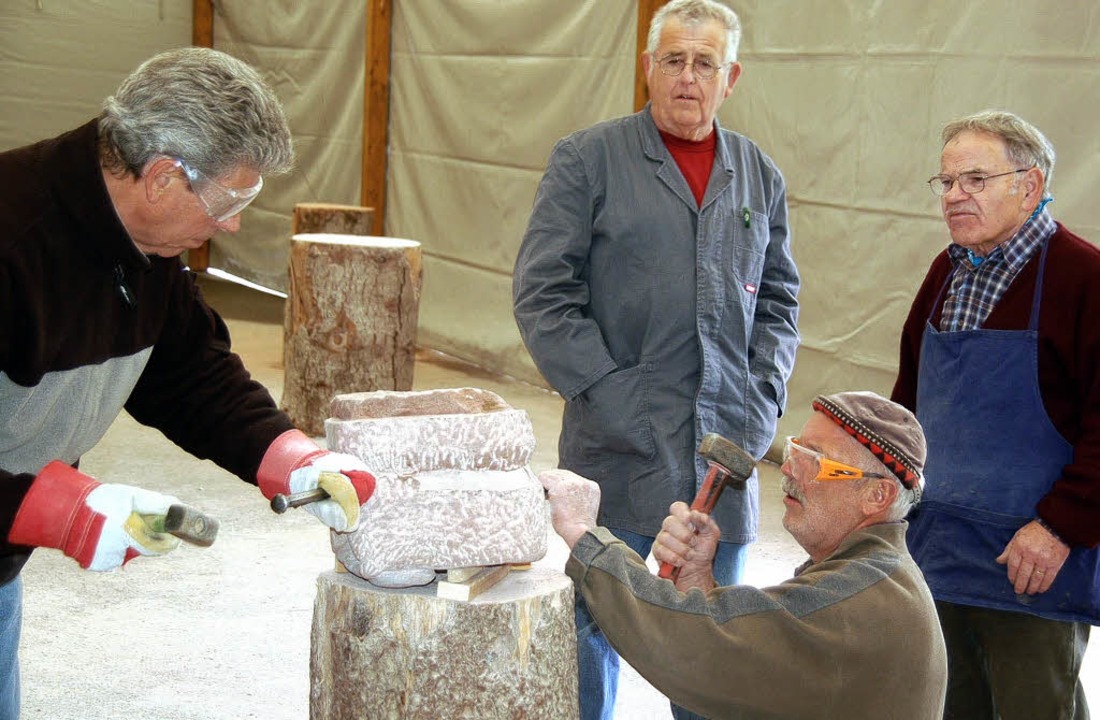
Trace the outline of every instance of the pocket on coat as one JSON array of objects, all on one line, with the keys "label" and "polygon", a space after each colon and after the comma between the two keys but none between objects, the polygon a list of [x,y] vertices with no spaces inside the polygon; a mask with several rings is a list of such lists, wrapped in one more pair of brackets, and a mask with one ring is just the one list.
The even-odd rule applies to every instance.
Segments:
[{"label": "pocket on coat", "polygon": [[591,457],[606,452],[637,455],[644,458],[651,458],[655,453],[655,446],[648,414],[648,364],[642,363],[633,367],[615,371],[606,375],[580,395],[575,402],[578,424],[574,435],[585,454]]}]

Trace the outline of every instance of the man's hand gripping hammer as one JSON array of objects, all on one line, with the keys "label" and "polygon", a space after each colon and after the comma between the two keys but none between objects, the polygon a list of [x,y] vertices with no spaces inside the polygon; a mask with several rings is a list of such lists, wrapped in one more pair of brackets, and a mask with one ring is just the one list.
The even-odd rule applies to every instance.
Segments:
[{"label": "man's hand gripping hammer", "polygon": [[[709,469],[704,482],[691,505],[691,509],[711,514],[722,492],[728,485],[746,482],[751,476],[756,464],[755,460],[745,451],[734,443],[715,433],[708,433],[702,440],[697,450],[698,454],[708,461]],[[666,562],[662,562],[658,574],[661,578],[670,579],[675,583],[681,569]]]}]

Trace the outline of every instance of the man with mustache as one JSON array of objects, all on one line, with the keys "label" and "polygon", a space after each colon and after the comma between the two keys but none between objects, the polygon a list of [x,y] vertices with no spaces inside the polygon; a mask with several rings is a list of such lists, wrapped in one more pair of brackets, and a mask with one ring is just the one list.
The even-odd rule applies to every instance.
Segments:
[{"label": "man with mustache", "polygon": [[940,720],[947,679],[946,654],[930,592],[906,547],[904,517],[921,498],[925,442],[920,425],[910,411],[872,392],[844,392],[816,398],[799,438],[788,438],[783,465],[785,504],[784,526],[810,556],[794,577],[774,587],[716,586],[712,560],[721,531],[712,517],[674,502],[653,547],[654,558],[681,568],[675,585],[652,575],[640,557],[595,521],[600,487],[566,470],[547,470],[540,477],[548,492],[554,528],[573,550],[565,566],[606,636],[619,653],[658,689],[682,707],[711,718],[879,718]]},{"label": "man with mustache", "polygon": [[940,204],[952,243],[935,258],[914,301],[903,330],[899,371],[892,398],[915,411],[928,437],[927,494],[909,529],[909,543],[933,593],[947,643],[951,667],[945,717],[978,720],[1021,718],[1088,718],[1085,696],[1078,677],[1091,626],[1100,619],[1100,401],[1100,250],[1055,221],[1047,208],[1055,159],[1053,147],[1039,130],[1016,115],[1001,111],[986,111],[955,120],[944,127],[940,173],[928,181]]}]

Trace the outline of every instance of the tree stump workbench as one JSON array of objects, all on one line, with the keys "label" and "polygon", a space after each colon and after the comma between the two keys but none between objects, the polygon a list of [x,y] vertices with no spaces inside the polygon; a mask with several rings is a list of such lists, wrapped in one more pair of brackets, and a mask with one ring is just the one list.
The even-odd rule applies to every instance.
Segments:
[{"label": "tree stump workbench", "polygon": [[537,566],[514,572],[469,602],[436,597],[436,585],[398,590],[377,587],[348,573],[326,572],[319,576],[312,628],[310,720],[431,720],[461,718],[476,720],[574,720],[579,716],[573,586],[570,579],[558,570]]}]

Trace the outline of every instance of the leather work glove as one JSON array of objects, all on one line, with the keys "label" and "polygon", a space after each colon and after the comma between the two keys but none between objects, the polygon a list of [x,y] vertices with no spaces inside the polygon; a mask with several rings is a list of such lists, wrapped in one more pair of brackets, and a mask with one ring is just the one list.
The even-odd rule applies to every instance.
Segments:
[{"label": "leather work glove", "polygon": [[336,531],[349,532],[358,528],[361,505],[367,502],[374,492],[376,478],[367,471],[363,462],[354,456],[331,452],[323,449],[301,431],[291,430],[282,434],[274,441],[265,454],[257,474],[257,481],[264,496],[271,500],[276,494],[290,494],[320,488],[329,493],[329,498],[301,506],[326,525]]},{"label": "leather work glove", "polygon": [[178,498],[126,485],[100,483],[63,462],[55,460],[46,465],[36,477],[16,514],[7,540],[14,544],[59,549],[86,569],[97,571],[113,570],[139,555],[153,556],[165,554],[179,545],[179,539],[166,533],[154,531],[151,524],[166,515],[170,506],[179,502]]}]

